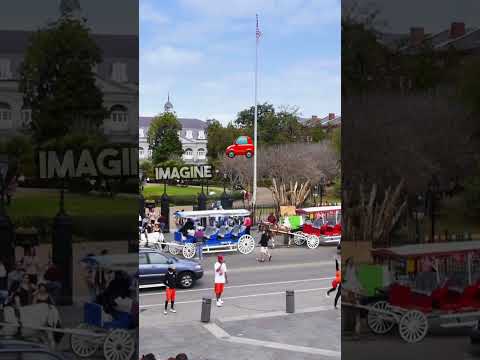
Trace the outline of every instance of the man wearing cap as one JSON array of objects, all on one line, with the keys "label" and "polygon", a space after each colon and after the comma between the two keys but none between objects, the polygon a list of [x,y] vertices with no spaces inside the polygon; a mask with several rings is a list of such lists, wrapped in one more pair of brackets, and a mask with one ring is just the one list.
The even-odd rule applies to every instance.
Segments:
[{"label": "man wearing cap", "polygon": [[167,310],[169,301],[171,303],[171,307],[170,311],[173,313],[176,313],[176,310],[174,309],[174,305],[176,294],[176,286],[177,282],[176,273],[175,267],[172,265],[167,269],[167,273],[165,277],[166,293],[166,299],[165,303],[164,314],[167,315]]},{"label": "man wearing cap", "polygon": [[228,283],[227,274],[227,267],[224,261],[224,257],[220,255],[218,257],[214,267],[215,279],[215,285],[214,289],[217,301],[217,306],[223,306],[222,294],[223,294],[225,284]]}]

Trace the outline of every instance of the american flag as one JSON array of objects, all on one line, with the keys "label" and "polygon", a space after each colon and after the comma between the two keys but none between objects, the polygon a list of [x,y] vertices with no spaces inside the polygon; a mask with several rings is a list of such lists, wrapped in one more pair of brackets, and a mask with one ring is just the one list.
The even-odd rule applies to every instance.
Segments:
[{"label": "american flag", "polygon": [[258,41],[262,34],[259,28],[258,19],[258,13],[256,16],[256,37],[257,41]]}]

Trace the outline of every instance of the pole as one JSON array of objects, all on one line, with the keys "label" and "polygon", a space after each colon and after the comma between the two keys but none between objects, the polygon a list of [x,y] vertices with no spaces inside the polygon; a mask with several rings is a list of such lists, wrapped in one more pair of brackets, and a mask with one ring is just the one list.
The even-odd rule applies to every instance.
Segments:
[{"label": "pole", "polygon": [[[256,206],[257,190],[257,156],[258,152],[257,141],[257,95],[258,70],[258,45],[259,39],[257,35],[256,37],[255,60],[255,102],[254,125],[254,154],[253,158],[254,162],[253,175],[253,189],[252,206],[254,210]],[[258,14],[257,16],[257,30],[258,28]]]}]

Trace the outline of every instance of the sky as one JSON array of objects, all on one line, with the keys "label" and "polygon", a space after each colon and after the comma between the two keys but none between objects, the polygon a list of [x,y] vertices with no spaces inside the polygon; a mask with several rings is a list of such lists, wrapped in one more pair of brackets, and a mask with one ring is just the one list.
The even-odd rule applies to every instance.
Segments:
[{"label": "sky", "polygon": [[297,106],[302,116],[325,116],[330,112],[341,113],[340,89],[340,0],[140,0],[140,115],[151,116],[161,113],[168,94],[178,116],[196,118],[203,120],[214,118],[223,122],[233,121],[239,111],[254,105],[255,33],[255,13],[259,14],[259,24],[262,35],[259,44],[258,103],[268,102],[276,107],[287,106]]}]

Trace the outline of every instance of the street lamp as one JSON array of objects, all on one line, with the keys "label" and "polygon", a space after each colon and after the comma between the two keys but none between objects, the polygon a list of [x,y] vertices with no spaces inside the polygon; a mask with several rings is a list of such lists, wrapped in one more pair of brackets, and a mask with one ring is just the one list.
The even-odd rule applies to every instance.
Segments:
[{"label": "street lamp", "polygon": [[434,243],[435,229],[435,223],[436,201],[436,197],[439,190],[439,182],[436,176],[434,175],[433,175],[428,185],[428,189],[427,193],[428,197],[428,208],[431,221],[431,230],[430,241]]},{"label": "street lamp", "polygon": [[324,205],[323,204],[323,198],[325,194],[325,186],[326,182],[324,177],[323,176],[320,180],[319,188],[320,194],[320,206]]}]

